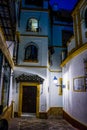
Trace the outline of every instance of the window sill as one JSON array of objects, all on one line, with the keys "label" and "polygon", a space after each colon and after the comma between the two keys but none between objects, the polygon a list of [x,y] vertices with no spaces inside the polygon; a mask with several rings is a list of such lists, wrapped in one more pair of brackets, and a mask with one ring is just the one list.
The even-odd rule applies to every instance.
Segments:
[{"label": "window sill", "polygon": [[36,33],[40,31],[38,30],[34,31],[32,30],[28,30],[27,28],[26,32],[31,32]]},{"label": "window sill", "polygon": [[24,60],[24,62],[27,62],[38,63],[38,60]]}]

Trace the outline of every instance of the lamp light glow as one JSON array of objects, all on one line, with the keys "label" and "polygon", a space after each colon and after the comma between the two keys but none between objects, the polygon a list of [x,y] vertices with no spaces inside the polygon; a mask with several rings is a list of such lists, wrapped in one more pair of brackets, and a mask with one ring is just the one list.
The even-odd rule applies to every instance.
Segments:
[{"label": "lamp light glow", "polygon": [[57,83],[57,79],[55,75],[53,80],[56,85]]}]

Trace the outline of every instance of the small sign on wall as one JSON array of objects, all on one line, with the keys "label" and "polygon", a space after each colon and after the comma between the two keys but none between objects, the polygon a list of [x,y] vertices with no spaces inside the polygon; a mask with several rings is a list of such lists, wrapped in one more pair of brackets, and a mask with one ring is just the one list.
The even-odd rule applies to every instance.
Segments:
[{"label": "small sign on wall", "polygon": [[82,77],[77,77],[73,79],[73,90],[76,91],[80,91],[78,92],[85,91],[86,91],[85,81],[85,77],[84,76]]}]

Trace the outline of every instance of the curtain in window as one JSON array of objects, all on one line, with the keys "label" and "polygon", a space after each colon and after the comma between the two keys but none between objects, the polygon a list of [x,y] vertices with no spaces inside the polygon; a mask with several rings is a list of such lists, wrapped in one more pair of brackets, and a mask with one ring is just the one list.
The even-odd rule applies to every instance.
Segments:
[{"label": "curtain in window", "polygon": [[32,45],[28,46],[25,50],[25,60],[31,60],[33,61],[37,60],[37,52],[38,54],[37,50],[38,51],[36,46]]},{"label": "curtain in window", "polygon": [[85,15],[85,26],[87,29],[87,10],[86,8]]},{"label": "curtain in window", "polygon": [[34,18],[30,18],[27,22],[27,29],[26,27],[27,31],[38,32],[38,20]]}]

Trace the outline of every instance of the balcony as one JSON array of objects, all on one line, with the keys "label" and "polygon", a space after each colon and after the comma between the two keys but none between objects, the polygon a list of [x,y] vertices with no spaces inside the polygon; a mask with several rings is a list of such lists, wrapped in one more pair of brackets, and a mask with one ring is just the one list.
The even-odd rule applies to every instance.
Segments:
[{"label": "balcony", "polygon": [[75,39],[73,35],[68,42],[67,45],[68,43],[67,47],[68,55],[75,49]]},{"label": "balcony", "polygon": [[15,40],[15,36],[16,24],[16,19],[15,4],[15,0],[0,0],[0,26],[1,28],[6,41],[14,41]]}]

